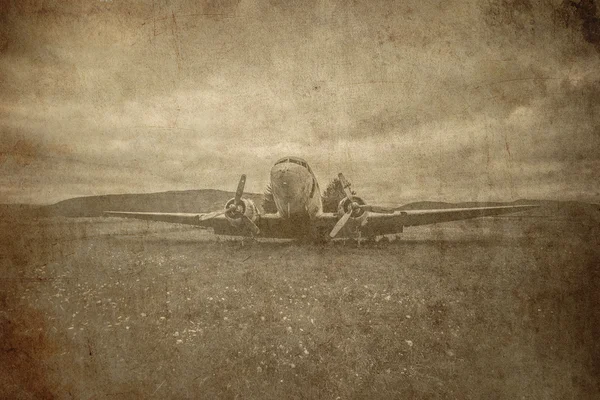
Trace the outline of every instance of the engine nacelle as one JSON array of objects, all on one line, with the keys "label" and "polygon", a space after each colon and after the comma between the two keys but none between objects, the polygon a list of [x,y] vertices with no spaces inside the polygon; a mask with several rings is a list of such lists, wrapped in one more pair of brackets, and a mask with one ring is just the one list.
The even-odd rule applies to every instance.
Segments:
[{"label": "engine nacelle", "polygon": [[[352,196],[352,198],[350,199],[346,197],[339,202],[338,207],[338,215],[342,215],[349,211],[349,207],[351,207],[353,202],[359,205],[366,205],[366,202],[361,198],[357,196]],[[352,211],[351,218],[359,218],[366,214],[365,213],[364,210],[357,208]]]},{"label": "engine nacelle", "polygon": [[[228,211],[225,215],[230,224],[235,227],[240,227],[243,223],[241,216],[244,215],[248,217],[252,222],[255,222],[259,214],[258,210],[253,201],[248,199],[242,198],[237,210],[233,211]],[[235,198],[231,198],[226,204],[224,208],[228,210],[231,205],[235,204]]]}]

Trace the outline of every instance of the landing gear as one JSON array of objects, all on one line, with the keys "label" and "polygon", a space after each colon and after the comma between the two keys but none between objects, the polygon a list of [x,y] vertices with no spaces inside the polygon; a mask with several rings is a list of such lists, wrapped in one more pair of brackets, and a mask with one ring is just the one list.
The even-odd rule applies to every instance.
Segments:
[{"label": "landing gear", "polygon": [[385,236],[380,237],[378,241],[378,243],[385,244],[389,243],[391,242],[390,238],[384,235]]},{"label": "landing gear", "polygon": [[377,241],[378,243],[383,244],[390,244],[397,241],[397,235],[393,234],[387,234],[389,235],[384,235],[380,237]]},{"label": "landing gear", "polygon": [[359,230],[357,233],[356,238],[357,245],[358,247],[363,246],[371,247],[372,246],[376,243],[376,236],[371,234],[365,234]]}]

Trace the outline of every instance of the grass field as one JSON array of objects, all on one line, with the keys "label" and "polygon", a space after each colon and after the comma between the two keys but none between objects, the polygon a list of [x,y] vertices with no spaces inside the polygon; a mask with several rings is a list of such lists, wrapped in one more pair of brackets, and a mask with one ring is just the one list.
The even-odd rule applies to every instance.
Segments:
[{"label": "grass field", "polygon": [[288,398],[311,399],[388,398],[455,399],[599,399],[600,333],[599,218],[595,215],[484,219],[409,229],[397,241],[362,245],[338,241],[323,246],[285,241],[246,241],[215,238],[209,231],[159,223],[96,218],[54,218],[36,222],[2,222],[2,274],[0,286],[1,323],[0,398],[128,399],[133,398]]}]

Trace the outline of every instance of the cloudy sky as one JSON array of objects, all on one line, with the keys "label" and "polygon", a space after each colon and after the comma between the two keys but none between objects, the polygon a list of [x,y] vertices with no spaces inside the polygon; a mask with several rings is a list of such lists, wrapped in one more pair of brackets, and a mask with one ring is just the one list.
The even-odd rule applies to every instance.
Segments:
[{"label": "cloudy sky", "polygon": [[323,186],[341,170],[353,183],[356,191],[371,202],[388,204],[424,200],[458,201],[536,198],[600,200],[600,9],[592,0],[565,2],[561,0],[411,1],[225,1],[113,0],[49,1],[0,1],[0,202],[50,203],[74,196],[208,188],[234,190],[241,173],[248,174],[247,190],[261,193],[268,182],[271,164],[288,153],[307,158]]}]

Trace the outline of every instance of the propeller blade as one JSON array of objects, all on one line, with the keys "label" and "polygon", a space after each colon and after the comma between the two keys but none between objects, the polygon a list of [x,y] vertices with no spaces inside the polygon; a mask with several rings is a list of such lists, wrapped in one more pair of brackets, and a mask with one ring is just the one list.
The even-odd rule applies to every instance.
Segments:
[{"label": "propeller blade", "polygon": [[345,193],[348,199],[352,199],[353,196],[351,191],[350,188],[350,183],[347,181],[342,173],[340,173],[339,172],[338,177]]},{"label": "propeller blade", "polygon": [[242,220],[246,226],[254,235],[258,235],[260,233],[260,229],[258,227],[250,218],[245,215],[242,215]]},{"label": "propeller blade", "polygon": [[366,211],[377,213],[386,214],[392,214],[396,211],[393,209],[391,209],[383,207],[368,205],[359,205],[358,207],[363,210]]},{"label": "propeller blade", "polygon": [[242,174],[239,181],[235,195],[235,204],[237,205],[240,203],[244,190],[246,179],[246,175]]},{"label": "propeller blade", "polygon": [[229,211],[225,209],[223,210],[204,214],[199,217],[200,221],[205,221],[216,217],[224,214]]},{"label": "propeller blade", "polygon": [[330,233],[330,238],[335,238],[335,237],[339,232],[346,224],[350,218],[350,217],[352,213],[352,209],[350,209],[350,211],[345,213],[338,221]]}]

